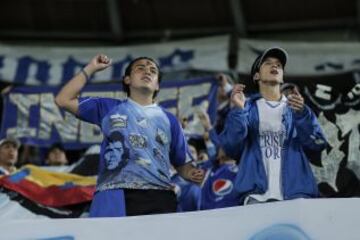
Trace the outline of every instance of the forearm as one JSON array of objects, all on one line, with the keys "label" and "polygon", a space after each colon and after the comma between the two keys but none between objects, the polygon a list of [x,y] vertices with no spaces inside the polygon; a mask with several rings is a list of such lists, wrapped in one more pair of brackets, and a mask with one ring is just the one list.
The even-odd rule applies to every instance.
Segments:
[{"label": "forearm", "polygon": [[88,81],[87,76],[91,76],[94,72],[94,70],[88,65],[82,70],[86,73],[80,72],[71,79],[60,91],[57,95],[55,99],[56,104],[60,107],[74,114],[77,114],[78,110],[78,98],[79,94]]},{"label": "forearm", "polygon": [[298,136],[303,146],[309,149],[314,150],[321,150],[325,148],[327,143],[325,137],[317,120],[315,115],[313,114],[309,108],[305,106],[304,111],[300,114],[295,114],[295,124]]},{"label": "forearm", "polygon": [[247,140],[249,123],[248,117],[248,113],[244,111],[234,110],[227,115],[227,118],[224,129],[220,134],[218,138],[219,145],[224,151],[228,156],[234,159],[238,159],[240,156],[240,150]]},{"label": "forearm", "polygon": [[82,71],[75,76],[62,88],[58,94],[55,99],[56,104],[61,107],[74,114],[78,115],[78,106],[79,108],[78,96],[83,88],[87,82],[88,78],[93,74],[98,71],[105,69],[111,65],[112,60],[107,57],[106,55],[102,54],[97,54]]},{"label": "forearm", "polygon": [[219,134],[218,140],[221,145],[230,145],[234,144],[236,145],[238,144],[246,138],[248,133],[248,121],[247,117],[248,113],[242,110],[236,109],[234,109],[228,114],[223,131]]}]

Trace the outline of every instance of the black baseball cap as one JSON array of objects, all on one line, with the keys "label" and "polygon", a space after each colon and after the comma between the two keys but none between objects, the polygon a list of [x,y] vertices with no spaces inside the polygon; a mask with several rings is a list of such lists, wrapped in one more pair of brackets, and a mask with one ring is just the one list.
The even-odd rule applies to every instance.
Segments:
[{"label": "black baseball cap", "polygon": [[259,71],[261,65],[267,57],[274,57],[278,59],[279,59],[283,66],[284,68],[285,66],[287,61],[288,55],[286,51],[282,48],[278,47],[272,47],[265,50],[265,51],[256,58],[252,66],[251,71],[251,76],[253,77],[255,73]]}]

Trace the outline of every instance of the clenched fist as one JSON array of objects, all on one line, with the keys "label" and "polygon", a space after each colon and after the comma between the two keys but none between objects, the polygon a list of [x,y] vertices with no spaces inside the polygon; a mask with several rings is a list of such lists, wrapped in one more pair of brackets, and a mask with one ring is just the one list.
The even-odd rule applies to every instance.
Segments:
[{"label": "clenched fist", "polygon": [[112,59],[107,56],[103,54],[99,54],[94,57],[93,58],[84,69],[88,74],[89,75],[90,75],[98,71],[104,70],[105,69],[112,65]]}]

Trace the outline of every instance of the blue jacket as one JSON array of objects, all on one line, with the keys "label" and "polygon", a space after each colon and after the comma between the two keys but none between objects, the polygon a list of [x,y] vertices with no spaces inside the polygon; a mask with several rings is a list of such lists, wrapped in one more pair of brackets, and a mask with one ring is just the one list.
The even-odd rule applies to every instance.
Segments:
[{"label": "blue jacket", "polygon": [[[297,198],[310,198],[318,196],[318,188],[308,160],[304,152],[304,148],[314,151],[322,151],[327,145],[327,143],[314,113],[306,105],[301,113],[296,112],[287,106],[284,111],[283,118],[283,123],[286,129],[286,137],[284,141],[282,152],[282,161],[281,172],[283,196],[285,200]],[[222,146],[226,154],[234,159],[239,159],[239,171],[235,180],[235,188],[243,195],[243,199],[250,194],[262,194],[266,192],[268,185],[265,169],[262,160],[262,155],[259,143],[259,116],[256,102],[261,96],[257,94],[249,98],[246,103],[244,109],[235,108],[231,110],[227,118],[224,130],[219,137]]]}]

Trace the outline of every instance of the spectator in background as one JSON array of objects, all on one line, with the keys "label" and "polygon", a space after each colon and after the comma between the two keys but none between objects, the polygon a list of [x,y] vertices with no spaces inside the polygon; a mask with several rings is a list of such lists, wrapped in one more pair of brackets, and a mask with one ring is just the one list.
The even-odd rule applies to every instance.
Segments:
[{"label": "spectator in background", "polygon": [[190,141],[192,140],[188,141],[189,152],[194,161],[197,161],[198,159],[198,150],[196,144],[192,141]]},{"label": "spectator in background", "polygon": [[0,175],[7,175],[13,173],[16,169],[15,164],[17,163],[18,159],[18,150],[20,146],[20,142],[17,139],[8,137],[1,140],[0,141]]},{"label": "spectator in background", "polygon": [[258,56],[252,65],[251,74],[252,78],[258,85],[260,92],[246,99],[244,93],[245,86],[241,84],[235,85],[232,91],[231,100],[234,107],[228,115],[224,130],[219,137],[221,144],[227,155],[235,159],[240,159],[239,170],[235,182],[235,187],[243,196],[244,203],[248,204],[280,200],[285,200],[297,198],[311,198],[319,196],[317,185],[308,160],[304,153],[305,148],[315,151],[322,151],[326,146],[326,141],[315,115],[304,103],[304,99],[296,89],[286,97],[280,92],[280,87],[283,82],[284,69],[288,55],[285,50],[276,47],[268,49]]},{"label": "spectator in background", "polygon": [[240,205],[242,195],[234,189],[234,184],[238,171],[237,162],[229,157],[225,154],[222,148],[219,148],[217,153],[216,158],[210,159],[209,162],[211,165],[207,164],[207,172],[201,192],[200,210],[211,209],[229,207],[236,206]]},{"label": "spectator in background", "polygon": [[237,206],[240,205],[242,195],[234,189],[234,182],[238,172],[237,162],[233,159],[227,156],[220,146],[217,134],[210,121],[209,115],[205,112],[203,112],[198,116],[205,130],[204,139],[209,159],[203,162],[199,162],[199,166],[206,171],[205,178],[202,185],[200,201],[200,210]]},{"label": "spectator in background", "polygon": [[63,147],[60,143],[54,143],[49,149],[46,155],[45,160],[45,164],[49,166],[61,166],[68,165],[69,162],[67,158],[66,153]]},{"label": "spectator in background", "polygon": [[209,115],[206,111],[202,111],[198,113],[198,115],[200,122],[204,129],[203,139],[206,150],[206,156],[199,160],[202,160],[205,165],[207,161],[203,160],[207,160],[211,158],[216,158],[216,156],[219,145],[218,135],[216,129],[212,126]]},{"label": "spectator in background", "polygon": [[[177,212],[195,211],[200,209],[200,203],[201,189],[199,185],[187,180],[180,176],[174,167],[171,167],[172,173],[171,179],[174,186],[174,188],[177,198]],[[199,144],[197,140],[193,139],[189,139],[188,142],[189,152],[193,161],[193,164],[196,165],[199,159],[198,148]]]},{"label": "spectator in background", "polygon": [[219,134],[223,129],[226,117],[230,109],[230,94],[232,90],[233,84],[233,82],[229,76],[225,74],[221,73],[221,74],[217,75],[219,86],[217,94],[217,114],[214,126],[217,133]]},{"label": "spectator in background", "polygon": [[24,144],[22,144],[21,149],[21,151],[19,151],[19,159],[17,163],[17,167],[20,167],[27,164],[31,164],[39,166],[43,165],[44,162],[42,157],[40,157],[40,152],[38,147],[36,146]]},{"label": "spectator in background", "polygon": [[158,213],[176,212],[177,203],[171,180],[170,164],[174,165],[178,173],[185,179],[196,182],[201,182],[203,178],[203,171],[195,168],[191,165],[190,158],[187,158],[188,149],[185,138],[180,125],[175,116],[154,103],[154,99],[159,91],[161,74],[158,64],[152,58],[142,57],[135,59],[127,66],[123,80],[123,88],[129,97],[125,100],[95,97],[78,98],[79,93],[93,74],[107,68],[111,65],[111,59],[100,53],[93,58],[85,68],[64,86],[57,96],[55,101],[61,107],[74,114],[81,119],[101,127],[104,137],[101,148],[100,162],[96,193],[95,193],[89,216],[98,217],[151,214]]},{"label": "spectator in background", "polygon": [[201,149],[198,154],[197,163],[198,164],[204,163],[208,161],[209,159],[208,151],[205,149]]},{"label": "spectator in background", "polygon": [[172,176],[171,178],[177,198],[177,212],[183,212],[200,210],[200,206],[201,188],[199,185],[187,180],[180,176],[174,168],[172,168]]},{"label": "spectator in background", "polygon": [[188,120],[187,117],[182,117],[178,118],[179,121],[183,130],[185,131],[185,129],[186,129],[188,124]]}]

